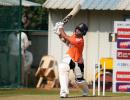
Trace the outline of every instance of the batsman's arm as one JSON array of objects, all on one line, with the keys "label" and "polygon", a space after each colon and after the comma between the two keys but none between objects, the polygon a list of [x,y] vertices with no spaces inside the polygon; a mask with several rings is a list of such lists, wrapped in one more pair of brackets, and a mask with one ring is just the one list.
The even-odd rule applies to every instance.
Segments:
[{"label": "batsman's arm", "polygon": [[60,34],[61,37],[65,39],[65,41],[68,41],[69,43],[69,37],[71,36],[69,36],[65,33],[64,28],[60,28],[59,30]]}]

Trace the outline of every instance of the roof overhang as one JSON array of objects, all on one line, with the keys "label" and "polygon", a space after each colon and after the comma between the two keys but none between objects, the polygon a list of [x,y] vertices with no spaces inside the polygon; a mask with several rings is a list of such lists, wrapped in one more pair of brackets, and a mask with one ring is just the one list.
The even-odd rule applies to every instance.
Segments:
[{"label": "roof overhang", "polygon": [[[20,6],[20,0],[0,0],[0,5],[3,6]],[[29,1],[25,0],[21,0],[21,5],[26,7],[37,6],[43,6],[41,4]]]},{"label": "roof overhang", "polygon": [[[81,10],[130,10],[130,0],[84,0],[84,2],[81,6]],[[45,0],[47,1],[43,4],[43,8],[44,7],[48,9],[73,9],[74,6],[78,3],[79,3],[79,0]]]}]

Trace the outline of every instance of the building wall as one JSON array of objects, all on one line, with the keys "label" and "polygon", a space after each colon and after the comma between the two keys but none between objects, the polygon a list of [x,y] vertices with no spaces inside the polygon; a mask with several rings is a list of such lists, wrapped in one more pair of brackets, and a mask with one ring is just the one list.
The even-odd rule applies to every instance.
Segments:
[{"label": "building wall", "polygon": [[33,59],[32,68],[38,68],[39,66],[40,61],[42,57],[48,54],[48,37],[47,32],[33,32],[31,35],[31,41],[32,45],[29,47],[29,51],[31,51],[33,55]]},{"label": "building wall", "polygon": [[[81,22],[88,24],[89,30],[89,31],[85,37],[85,45],[83,54],[85,63],[85,77],[88,82],[91,82],[92,80],[93,74],[93,69],[95,65],[95,64],[99,62],[100,58],[105,57],[111,57],[111,42],[108,41],[108,37],[110,32],[113,32],[113,25],[114,21],[121,20],[123,20],[123,16],[128,13],[127,12],[111,11],[80,11],[70,22],[65,25],[65,29],[66,33],[71,34],[73,31],[76,25],[80,23]],[[57,21],[61,21],[65,15],[66,16],[69,12],[70,11],[54,10],[50,10],[49,17],[49,37],[48,41],[49,45],[48,46],[49,54],[54,56],[57,60],[59,63],[62,59],[64,54],[65,54],[67,47],[59,40],[57,35],[54,34],[53,29],[54,26]],[[70,77],[73,78],[73,74],[71,73]]]},{"label": "building wall", "polygon": [[109,42],[109,33],[114,31],[113,30],[114,21],[121,20],[123,20],[123,15],[124,17],[125,13],[123,13],[116,11],[118,12],[112,11],[114,12],[110,11],[89,11],[88,16],[88,20],[89,30],[87,38],[87,51],[86,49],[87,55],[86,54],[87,58],[87,61],[86,59],[87,64],[86,75],[86,79],[90,82],[92,80],[93,76],[93,70],[95,66],[95,64],[99,63],[101,58],[110,57],[112,57],[112,52],[111,54],[112,46],[112,42]]}]

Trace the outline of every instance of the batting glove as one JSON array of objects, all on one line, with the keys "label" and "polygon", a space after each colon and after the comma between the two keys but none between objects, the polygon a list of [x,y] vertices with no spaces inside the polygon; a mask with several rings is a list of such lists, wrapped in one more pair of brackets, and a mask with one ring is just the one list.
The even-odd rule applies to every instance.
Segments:
[{"label": "batting glove", "polygon": [[63,28],[64,23],[62,22],[58,22],[57,25],[58,23],[58,28]]},{"label": "batting glove", "polygon": [[59,29],[62,28],[63,28],[64,23],[62,22],[57,22],[54,27],[54,33],[58,34],[59,36],[60,34]]}]

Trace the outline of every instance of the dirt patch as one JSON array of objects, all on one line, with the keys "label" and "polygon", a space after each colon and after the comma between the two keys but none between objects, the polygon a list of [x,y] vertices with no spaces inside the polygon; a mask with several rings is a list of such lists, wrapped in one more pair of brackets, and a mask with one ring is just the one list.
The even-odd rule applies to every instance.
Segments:
[{"label": "dirt patch", "polygon": [[[17,95],[15,96],[4,96],[0,97],[0,100],[64,100],[63,98],[59,98],[59,96],[57,95]],[[67,99],[66,97],[65,100],[124,100],[130,100],[130,97],[128,96],[120,96],[122,97],[118,96],[119,97],[115,96],[113,97],[108,96],[102,97],[104,96],[96,97],[90,96],[86,97],[76,96],[69,96]]]}]

